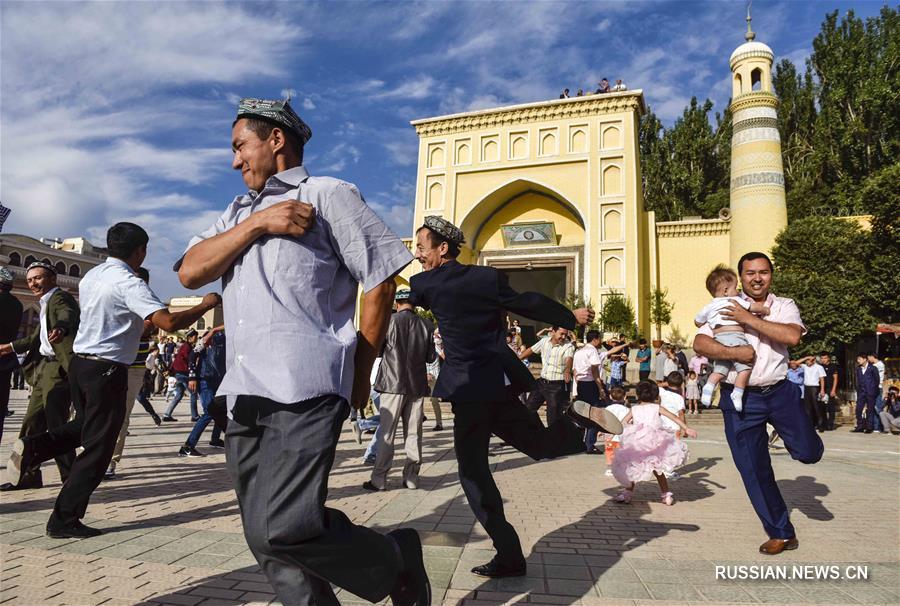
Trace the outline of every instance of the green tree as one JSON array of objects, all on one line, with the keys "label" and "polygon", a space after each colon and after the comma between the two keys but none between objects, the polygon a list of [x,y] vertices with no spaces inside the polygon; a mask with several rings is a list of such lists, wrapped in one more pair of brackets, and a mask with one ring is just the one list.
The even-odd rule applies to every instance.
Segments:
[{"label": "green tree", "polygon": [[871,231],[866,256],[868,267],[866,276],[873,315],[881,321],[892,322],[900,320],[900,305],[897,294],[898,274],[900,274],[900,162],[884,169],[867,179],[861,191],[859,204],[871,209],[872,215]]},{"label": "green tree", "polygon": [[656,328],[657,340],[662,340],[662,326],[671,322],[674,305],[668,299],[668,289],[662,289],[656,286],[649,295],[649,317],[650,321]]},{"label": "green tree", "polygon": [[605,299],[603,303],[603,307],[598,317],[598,321],[603,331],[619,334],[631,334],[635,324],[635,315],[633,306],[629,298],[616,291],[612,291]]},{"label": "green tree", "polygon": [[868,244],[868,235],[853,221],[829,217],[807,217],[792,222],[778,235],[772,254],[774,273],[772,290],[780,295],[794,299],[798,306],[808,331],[802,342],[796,349],[798,354],[812,354],[822,350],[833,350],[841,344],[851,343],[861,335],[872,332],[875,322],[870,310],[866,272]]}]

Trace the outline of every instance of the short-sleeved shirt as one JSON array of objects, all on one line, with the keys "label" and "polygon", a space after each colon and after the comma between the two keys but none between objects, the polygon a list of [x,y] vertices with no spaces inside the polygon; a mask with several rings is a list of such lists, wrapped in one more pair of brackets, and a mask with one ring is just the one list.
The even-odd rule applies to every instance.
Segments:
[{"label": "short-sleeved shirt", "polygon": [[[685,402],[682,396],[666,389],[660,389],[659,393],[660,401],[660,405],[677,417],[680,411],[685,410]],[[678,431],[680,428],[675,422],[660,414],[660,419],[662,427],[671,431]]]},{"label": "short-sleeved shirt", "polygon": [[714,329],[723,326],[735,326],[739,324],[736,321],[722,317],[722,312],[731,309],[733,301],[748,310],[752,302],[739,296],[733,297],[716,297],[708,304],[696,315],[695,320],[696,324],[701,325],[706,323]]},{"label": "short-sleeved shirt", "polygon": [[[785,379],[787,374],[789,358],[787,346],[762,337],[756,331],[749,327],[744,327],[748,342],[755,350],[756,356],[749,380],[749,386],[765,386],[774,384]],[[766,321],[778,323],[798,325],[805,335],[806,330],[801,318],[799,310],[795,302],[791,298],[778,297],[770,293],[764,304],[770,308],[770,314],[766,317]],[[713,332],[710,326],[706,324],[698,330],[698,334],[702,334],[712,337]],[[726,379],[727,383],[733,383],[736,377],[736,372],[732,370]]]},{"label": "short-sleeved shirt", "polygon": [[135,360],[144,326],[144,320],[156,312],[166,307],[143,280],[123,261],[110,256],[105,262],[86,273],[79,283],[79,302],[81,310],[81,320],[73,346],[74,353],[92,355],[130,366]]},{"label": "short-sleeved shirt", "polygon": [[803,386],[804,380],[804,366],[799,366],[794,369],[789,369],[786,376],[789,381],[795,384]]},{"label": "short-sleeved shirt", "polygon": [[826,377],[826,373],[823,367],[817,363],[810,365],[804,365],[804,386],[815,387],[819,387],[819,379]]},{"label": "short-sleeved shirt", "polygon": [[839,376],[839,368],[837,364],[832,362],[827,365],[823,365],[825,373],[825,388],[829,393],[835,386],[835,382]]},{"label": "short-sleeved shirt", "polygon": [[564,342],[554,345],[550,342],[549,337],[544,337],[530,349],[535,353],[542,355],[542,361],[541,378],[548,381],[564,381],[565,361],[568,358],[573,358],[575,353],[573,343]]},{"label": "short-sleeved shirt", "polygon": [[620,380],[624,378],[624,371],[626,367],[627,363],[625,360],[612,360],[610,364],[610,379]]},{"label": "short-sleeved shirt", "polygon": [[594,377],[591,368],[594,366],[602,367],[603,362],[607,355],[605,351],[601,352],[595,347],[588,343],[575,352],[573,360],[574,381],[593,381]]},{"label": "short-sleeved shirt", "polygon": [[317,220],[302,237],[264,236],[253,242],[222,277],[225,324],[228,335],[226,373],[217,395],[227,395],[230,408],[238,395],[255,395],[288,405],[331,393],[349,400],[352,391],[357,333],[353,323],[359,284],[367,293],[413,261],[409,250],[364,201],[355,185],[328,177],[310,177],[305,168],[298,166],[269,177],[262,191],[237,196],[212,227],[192,239],[188,248],[236,226],[251,215],[286,200],[301,200],[314,206]]},{"label": "short-sleeved shirt", "polygon": [[702,373],[702,369],[704,365],[709,365],[708,360],[705,356],[694,355],[690,360],[688,364],[688,370],[695,372],[698,376]]},{"label": "short-sleeved shirt", "polygon": [[879,389],[883,388],[884,381],[886,368],[884,362],[879,360],[872,365],[878,370],[879,378]]},{"label": "short-sleeved shirt", "polygon": [[639,362],[639,371],[651,371],[651,350],[649,347],[645,347],[639,349],[637,353],[638,358],[642,357],[646,357],[646,360]]}]

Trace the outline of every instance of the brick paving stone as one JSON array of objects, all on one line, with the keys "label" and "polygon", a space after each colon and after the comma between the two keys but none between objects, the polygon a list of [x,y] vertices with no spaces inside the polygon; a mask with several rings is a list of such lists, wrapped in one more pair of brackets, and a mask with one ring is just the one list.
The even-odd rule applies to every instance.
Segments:
[{"label": "brick paving stone", "polygon": [[[660,504],[655,484],[641,483],[630,506],[610,502],[618,487],[602,474],[605,463],[601,457],[574,457],[536,463],[500,443],[492,444],[490,460],[511,523],[517,528],[529,564],[527,577],[496,580],[476,577],[468,569],[493,557],[491,542],[470,513],[459,485],[448,433],[426,437],[420,490],[363,493],[360,487],[372,470],[360,464],[361,451],[345,427],[330,484],[329,505],[345,512],[353,521],[389,530],[402,525],[423,529],[424,552],[437,603],[496,604],[504,602],[593,606],[600,604],[787,603],[793,604],[900,603],[898,568],[900,464],[899,442],[849,434],[844,429],[825,434],[826,458],[815,466],[799,466],[783,450],[773,451],[773,464],[801,541],[800,549],[772,559],[757,555],[756,548],[765,538],[748,502],[719,425],[703,423],[699,440],[688,440],[692,458],[672,487],[678,501],[673,508]],[[240,517],[220,452],[189,462],[174,456],[189,423],[157,430],[143,414],[135,417],[118,480],[103,483],[94,494],[85,523],[106,530],[102,536],[80,541],[53,540],[43,535],[46,521],[60,485],[55,467],[44,465],[45,488],[1,495],[4,511],[0,524],[0,604],[54,604],[86,602],[165,604],[265,603],[275,598],[241,534]],[[715,566],[833,564],[869,564],[868,581],[742,581],[715,578]],[[0,445],[0,460],[7,459],[12,433]],[[341,604],[362,603],[351,595],[340,594]],[[389,479],[395,487],[403,453],[398,450],[398,467]],[[867,525],[857,524],[858,511],[867,511]],[[14,407],[25,405],[20,393],[14,392]]]}]

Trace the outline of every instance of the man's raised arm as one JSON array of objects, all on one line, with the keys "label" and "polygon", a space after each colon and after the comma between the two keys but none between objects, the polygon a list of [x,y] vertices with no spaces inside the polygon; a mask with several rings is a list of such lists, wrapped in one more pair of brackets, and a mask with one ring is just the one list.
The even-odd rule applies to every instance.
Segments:
[{"label": "man's raised arm", "polygon": [[266,235],[281,235],[299,237],[305,234],[314,223],[315,213],[312,205],[294,200],[288,200],[274,205],[262,211],[251,214],[248,218],[230,229],[197,243],[186,252],[178,270],[179,279],[185,288],[196,289],[218,279],[229,270],[238,256],[259,237]]},{"label": "man's raised arm", "polygon": [[727,360],[749,364],[753,363],[755,356],[755,352],[752,346],[746,345],[735,347],[730,347],[722,345],[713,338],[704,334],[699,334],[695,336],[692,347],[695,352],[711,360]]}]

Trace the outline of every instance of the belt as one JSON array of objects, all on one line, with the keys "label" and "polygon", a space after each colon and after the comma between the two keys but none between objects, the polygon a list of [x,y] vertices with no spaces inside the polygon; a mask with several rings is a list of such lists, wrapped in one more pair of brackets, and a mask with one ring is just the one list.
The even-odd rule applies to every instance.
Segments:
[{"label": "belt", "polygon": [[54,355],[49,355],[51,356],[43,356],[44,360],[48,362],[55,362],[59,359]]},{"label": "belt", "polygon": [[538,381],[543,383],[552,384],[561,384],[566,382],[562,379],[558,380],[549,380],[542,378],[538,379]]},{"label": "belt", "polygon": [[[773,384],[764,386],[751,386],[745,387],[745,391],[751,393],[756,393],[765,394],[778,389],[781,385],[787,381],[787,379],[783,379]],[[724,383],[723,385],[731,389],[735,388],[733,384]]]},{"label": "belt", "polygon": [[106,363],[124,367],[129,365],[122,363],[97,356],[97,355],[76,353],[76,357],[88,360]]}]

